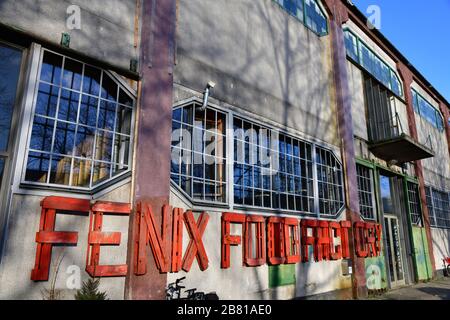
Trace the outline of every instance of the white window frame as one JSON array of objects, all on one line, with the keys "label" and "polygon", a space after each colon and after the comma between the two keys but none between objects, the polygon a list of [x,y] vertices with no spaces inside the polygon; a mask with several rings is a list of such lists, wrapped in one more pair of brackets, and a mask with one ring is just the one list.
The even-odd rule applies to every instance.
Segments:
[{"label": "white window frame", "polygon": [[[276,213],[280,216],[298,216],[322,219],[337,219],[341,216],[345,209],[345,193],[344,170],[342,160],[337,153],[337,148],[321,140],[298,132],[292,129],[284,128],[277,123],[232,106],[223,107],[208,101],[208,107],[215,109],[226,114],[227,131],[226,132],[226,153],[225,158],[227,162],[226,169],[227,174],[225,183],[227,192],[226,197],[226,202],[222,203],[216,202],[195,200],[174,183],[171,181],[171,190],[176,195],[181,198],[190,206],[195,210],[209,210],[212,208],[225,208],[237,212],[243,212],[247,213],[256,212],[261,215],[269,215]],[[295,139],[302,140],[312,145],[314,206],[314,213],[303,213],[286,209],[275,209],[260,207],[256,207],[245,205],[235,205],[234,200],[234,119],[235,117],[269,129],[291,137]],[[343,204],[335,214],[331,215],[319,214],[319,195],[317,175],[316,147],[322,148],[330,152],[341,166],[342,198]],[[199,97],[191,97],[177,102],[173,106],[173,110],[177,108],[191,104],[195,102],[202,104],[203,102]],[[229,133],[233,133],[230,139]]]},{"label": "white window frame", "polygon": [[[63,53],[48,49],[34,42],[31,47],[29,72],[26,79],[27,84],[25,91],[24,105],[22,113],[22,118],[20,122],[20,130],[17,154],[18,155],[17,166],[14,179],[13,188],[13,193],[23,193],[28,194],[27,190],[31,189],[36,191],[32,194],[43,195],[48,195],[48,190],[58,191],[60,194],[74,196],[74,193],[79,195],[80,198],[86,197],[83,195],[94,195],[102,193],[106,189],[114,188],[130,181],[130,177],[133,170],[134,140],[137,105],[137,92],[132,88],[122,79],[111,71],[102,68],[83,61]],[[25,177],[29,151],[29,147],[33,126],[41,72],[43,59],[45,51],[50,52],[95,68],[102,70],[115,80],[132,97],[134,105],[132,109],[130,132],[130,147],[128,158],[128,169],[92,187],[78,187],[47,183],[39,183],[26,181]],[[96,161],[92,158],[91,161]]]}]

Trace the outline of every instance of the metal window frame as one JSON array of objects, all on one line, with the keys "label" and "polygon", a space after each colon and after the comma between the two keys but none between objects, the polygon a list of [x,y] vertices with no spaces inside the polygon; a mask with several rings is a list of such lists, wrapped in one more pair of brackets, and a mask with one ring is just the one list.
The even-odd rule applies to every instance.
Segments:
[{"label": "metal window frame", "polygon": [[327,14],[325,9],[322,4],[319,0],[309,0],[314,2],[318,7],[325,19],[326,29],[325,33],[320,33],[315,31],[307,25],[306,18],[306,7],[305,0],[300,0],[303,4],[303,8],[302,13],[303,17],[303,21],[299,19],[288,11],[279,1],[280,0],[271,0],[285,12],[296,19],[296,20],[300,22],[309,30],[315,34],[319,37],[321,37],[329,35],[330,29],[330,24],[328,14]]},{"label": "metal window frame", "polygon": [[438,220],[438,216],[436,210],[444,210],[435,202],[438,201],[442,202],[442,199],[438,199],[435,195],[435,193],[439,193],[441,195],[439,196],[446,195],[448,199],[443,201],[448,203],[448,208],[450,209],[450,192],[447,192],[443,190],[441,190],[431,186],[426,186],[426,188],[429,188],[430,192],[431,204],[432,212],[434,220],[435,223],[431,225],[432,227],[440,229],[450,229],[450,210],[446,212],[448,213],[446,218],[440,218],[440,220],[444,220],[448,222],[449,224],[448,226],[443,226],[439,224]]},{"label": "metal window frame", "polygon": [[[21,164],[20,177],[16,182],[20,182],[18,188],[29,188],[62,191],[68,191],[76,193],[94,194],[108,187],[114,182],[118,182],[130,176],[133,169],[134,137],[137,105],[137,93],[125,82],[120,79],[116,74],[109,71],[59,52],[45,48],[40,45],[34,44],[33,65],[33,69],[29,75],[28,95],[30,95],[30,90],[33,90],[32,97],[28,96],[26,112],[30,115],[21,122],[22,132],[26,138],[26,144],[21,144],[20,149],[20,153],[23,157],[23,163]],[[116,113],[119,106],[118,100],[121,88],[127,93],[133,101],[133,107],[128,107],[132,112],[130,131],[130,135],[123,135],[130,138],[130,143],[128,158],[128,169],[113,177],[111,166],[110,177],[98,184],[93,185],[93,173],[95,162],[103,162],[95,160],[95,151],[98,128],[98,124],[96,120],[95,133],[93,147],[92,159],[82,159],[92,162],[91,167],[91,173],[89,187],[84,187],[68,186],[57,184],[49,183],[51,168],[51,156],[49,162],[49,167],[47,175],[47,183],[41,183],[26,181],[25,177],[30,149],[31,136],[36,112],[36,106],[44,55],[45,51],[62,57],[61,79],[59,84],[50,84],[58,87],[59,92],[55,116],[51,150],[50,153],[38,151],[41,153],[46,153],[53,157],[53,147],[56,131],[55,129],[58,121],[58,114],[60,103],[62,87],[64,62],[66,58],[73,60],[83,65],[82,83],[84,77],[85,66],[89,66],[100,70],[101,74],[101,83],[104,72],[110,76],[118,85],[116,100]],[[79,91],[67,88],[66,89],[80,94],[77,111],[77,123],[71,123],[78,127],[82,90],[82,84]],[[71,183],[75,156],[71,155],[71,165],[69,182]],[[101,87],[99,91],[97,110],[97,119],[100,111],[101,95]],[[121,133],[113,131],[113,135],[112,148],[114,148],[114,136]],[[117,163],[107,162],[112,166]]]},{"label": "metal window frame", "polygon": [[[243,111],[236,111],[231,108],[225,108],[212,102],[208,102],[208,107],[226,114],[227,131],[225,135],[227,140],[226,144],[227,148],[225,158],[227,162],[226,167],[227,176],[225,181],[227,193],[226,198],[226,202],[222,203],[195,199],[184,191],[175,183],[171,180],[171,185],[179,196],[183,196],[196,210],[203,210],[213,208],[226,208],[231,210],[249,213],[249,210],[253,210],[259,214],[268,215],[276,213],[282,216],[290,216],[294,215],[298,216],[313,217],[321,219],[337,219],[345,209],[345,191],[344,184],[343,165],[340,158],[332,147],[323,142],[320,142],[316,139],[309,139],[289,131],[279,125],[272,124],[256,118],[250,114],[247,114]],[[267,208],[244,205],[236,205],[234,202],[234,128],[233,124],[235,118],[237,118],[282,134],[297,140],[303,141],[311,145],[312,156],[314,195],[314,213],[308,214],[298,212],[291,210]],[[334,215],[324,215],[319,213],[319,201],[316,156],[316,147],[323,149],[330,153],[341,167],[340,173],[342,206]],[[200,98],[194,96],[189,98],[179,101],[173,105],[173,110],[182,107],[187,106],[193,103],[203,103]],[[231,137],[229,133],[233,133]]]},{"label": "metal window frame", "polygon": [[[365,191],[367,190],[361,190],[364,192],[371,195],[371,202],[372,218],[364,216],[362,212],[360,212],[360,215],[364,221],[377,221],[378,217],[378,215],[375,196],[375,168],[371,165],[369,165],[362,161],[361,161],[356,160],[356,165],[368,170],[369,175],[368,179],[370,183],[370,188],[371,188],[370,192]],[[358,191],[360,192],[361,188],[358,184]],[[359,199],[360,203],[360,209],[361,207],[361,199]],[[359,176],[358,172],[357,171],[357,176]],[[362,177],[366,179],[368,178],[366,177]]]},{"label": "metal window frame", "polygon": [[[349,33],[356,38],[357,42],[357,56],[358,60],[356,62],[348,53],[347,56],[352,61],[356,63],[367,72],[372,75],[375,79],[390,91],[397,97],[404,101],[405,95],[403,87],[403,83],[395,70],[382,58],[377,54],[357,35],[346,25],[343,29],[344,33],[348,32]],[[385,64],[390,71],[390,82],[388,87],[381,81],[369,70],[363,66],[362,61],[361,46],[365,46],[370,53],[371,53],[383,63]],[[399,87],[400,91],[400,96],[392,89],[392,84],[393,80],[392,76],[394,76],[400,85]]]},{"label": "metal window frame", "polygon": [[[411,87],[413,98],[417,107],[417,111],[414,107],[415,112],[423,119],[430,123],[434,127],[441,132],[445,132],[445,121],[441,111],[436,108],[422,95],[415,89]],[[427,105],[429,107],[435,111],[437,117],[438,116],[442,122],[442,127],[439,127],[438,123],[433,123],[427,118],[422,115],[421,108],[419,102],[419,98],[423,100]],[[415,95],[415,100],[414,98]]]}]

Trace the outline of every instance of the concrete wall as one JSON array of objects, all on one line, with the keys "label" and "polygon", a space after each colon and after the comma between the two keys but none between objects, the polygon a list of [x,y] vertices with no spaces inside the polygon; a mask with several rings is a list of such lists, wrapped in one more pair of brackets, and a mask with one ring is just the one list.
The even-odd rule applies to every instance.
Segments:
[{"label": "concrete wall", "polygon": [[[70,48],[116,66],[128,69],[130,65],[130,59],[135,58],[136,54],[134,46],[134,26],[136,6],[136,0],[108,0],[107,9],[104,1],[74,0],[23,0],[19,1],[9,0],[0,0],[0,23],[7,25],[56,44],[60,44],[62,32],[68,32],[71,36]],[[78,5],[81,10],[81,30],[69,30],[66,24],[67,15],[66,10],[71,5]]]},{"label": "concrete wall", "polygon": [[[231,267],[227,269],[221,269],[221,215],[228,210],[212,209],[207,210],[210,217],[203,239],[204,244],[209,260],[209,268],[202,272],[195,260],[189,273],[181,272],[168,274],[168,284],[173,282],[182,277],[186,277],[184,283],[187,289],[195,288],[206,293],[216,292],[221,300],[274,299],[283,300],[315,295],[351,288],[351,276],[342,276],[341,261],[331,261],[316,263],[301,263],[291,267],[287,266],[289,275],[293,279],[292,284],[269,285],[269,265],[253,268],[242,266],[242,245],[235,247],[231,247]],[[170,200],[171,206],[185,209],[192,209],[192,204],[175,190],[172,190]],[[231,226],[231,234],[243,235],[241,226]],[[183,246],[183,253],[188,244],[189,237],[184,229]],[[194,213],[197,219],[199,213]]]},{"label": "concrete wall", "polygon": [[433,251],[435,260],[436,270],[443,270],[443,263],[442,259],[450,256],[450,229],[445,229],[431,228],[431,232],[433,245]]},{"label": "concrete wall", "polygon": [[224,1],[202,0],[180,0],[178,8],[177,47],[177,63],[174,76],[177,83],[202,93],[207,82],[211,80],[218,84],[211,94],[214,98],[272,120],[284,126],[292,128],[336,145],[339,141],[334,96],[331,62],[330,36],[319,37],[271,0],[234,0]]},{"label": "concrete wall", "polygon": [[[75,265],[81,269],[81,281],[86,281],[89,277],[85,271],[88,233],[89,229],[89,214],[57,214],[55,230],[60,231],[73,231],[78,232],[78,245],[70,247],[66,246],[53,247],[52,254],[52,263],[48,282],[34,282],[30,280],[31,272],[34,267],[36,251],[35,235],[39,231],[40,213],[40,203],[42,196],[25,195],[15,194],[13,198],[8,230],[8,236],[4,255],[0,268],[0,299],[28,299],[39,300],[44,298],[43,291],[51,289],[52,281],[56,275],[56,282],[55,289],[60,294],[59,299],[74,299],[75,290],[69,290],[66,284],[72,274],[67,273],[69,266]],[[103,222],[103,232],[122,232],[121,245],[117,247],[102,246],[100,256],[100,263],[107,265],[126,264],[129,218],[105,214]],[[117,278],[101,278],[99,290],[105,291],[110,299],[123,299],[124,293],[125,277]],[[130,182],[102,196],[99,200],[122,202],[130,202]],[[59,195],[55,191],[52,195]],[[60,260],[62,263],[57,267]]]}]

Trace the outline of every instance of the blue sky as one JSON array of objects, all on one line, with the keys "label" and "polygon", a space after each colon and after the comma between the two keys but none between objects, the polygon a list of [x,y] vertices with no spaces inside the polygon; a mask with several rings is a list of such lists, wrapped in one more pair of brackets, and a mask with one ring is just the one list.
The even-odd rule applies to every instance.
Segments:
[{"label": "blue sky", "polygon": [[368,16],[367,9],[370,5],[378,5],[381,10],[381,31],[390,41],[422,74],[450,103],[450,0],[434,0],[430,1],[416,0],[353,0],[353,3],[364,13]]}]

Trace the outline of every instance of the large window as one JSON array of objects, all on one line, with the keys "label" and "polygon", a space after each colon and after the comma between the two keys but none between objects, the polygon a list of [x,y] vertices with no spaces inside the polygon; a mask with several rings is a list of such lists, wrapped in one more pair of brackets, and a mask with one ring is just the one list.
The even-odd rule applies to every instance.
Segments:
[{"label": "large window", "polygon": [[300,21],[304,23],[307,27],[315,33],[320,36],[326,35],[328,32],[327,18],[316,0],[275,0],[280,6],[290,14],[295,17]]},{"label": "large window", "polygon": [[222,203],[226,203],[226,161],[225,157],[226,153],[226,114],[211,108],[204,110],[201,108],[201,104],[193,103],[186,106],[174,109],[173,113],[171,179],[182,190],[194,200]]},{"label": "large window", "polygon": [[422,211],[420,206],[419,187],[418,185],[414,183],[408,182],[407,186],[408,188],[408,202],[410,210],[412,224],[419,226],[422,226]]},{"label": "large window", "polygon": [[345,30],[344,32],[347,55],[355,62],[362,66],[362,67],[396,95],[402,98],[403,94],[402,89],[402,84],[399,78],[393,69],[392,69],[380,58],[360,39],[349,30]]},{"label": "large window", "polygon": [[100,69],[52,52],[44,50],[37,88],[32,130],[27,152],[27,160],[23,182],[41,185],[71,187],[79,189],[92,189],[130,170],[131,140],[131,130],[135,97],[111,74]]},{"label": "large window", "polygon": [[376,220],[374,201],[374,197],[373,174],[373,170],[364,166],[357,164],[357,177],[358,189],[359,201],[360,213],[362,217],[368,220]]},{"label": "large window", "polygon": [[[229,205],[238,208],[258,208],[271,210],[286,211],[308,215],[337,216],[344,204],[342,173],[342,166],[330,150],[280,132],[272,128],[235,116],[229,115],[213,108],[202,109],[200,103],[194,102],[173,109],[172,157],[171,176],[173,183],[195,202],[204,202]],[[226,128],[228,119],[234,129],[227,133]],[[231,149],[227,149],[227,138],[232,140]],[[229,162],[230,178],[227,177],[227,160]]]},{"label": "large window", "polygon": [[441,191],[435,189],[430,187],[426,187],[427,204],[429,211],[431,225],[435,227],[442,228],[450,228],[450,193]]},{"label": "large window", "polygon": [[240,205],[297,211],[305,213],[315,213],[314,202],[312,145],[307,143],[239,118],[234,118],[234,205]]},{"label": "large window", "polygon": [[442,116],[440,112],[435,108],[424,98],[416,91],[413,88],[412,91],[413,104],[415,112],[439,130],[442,131],[444,130],[444,121]]}]

